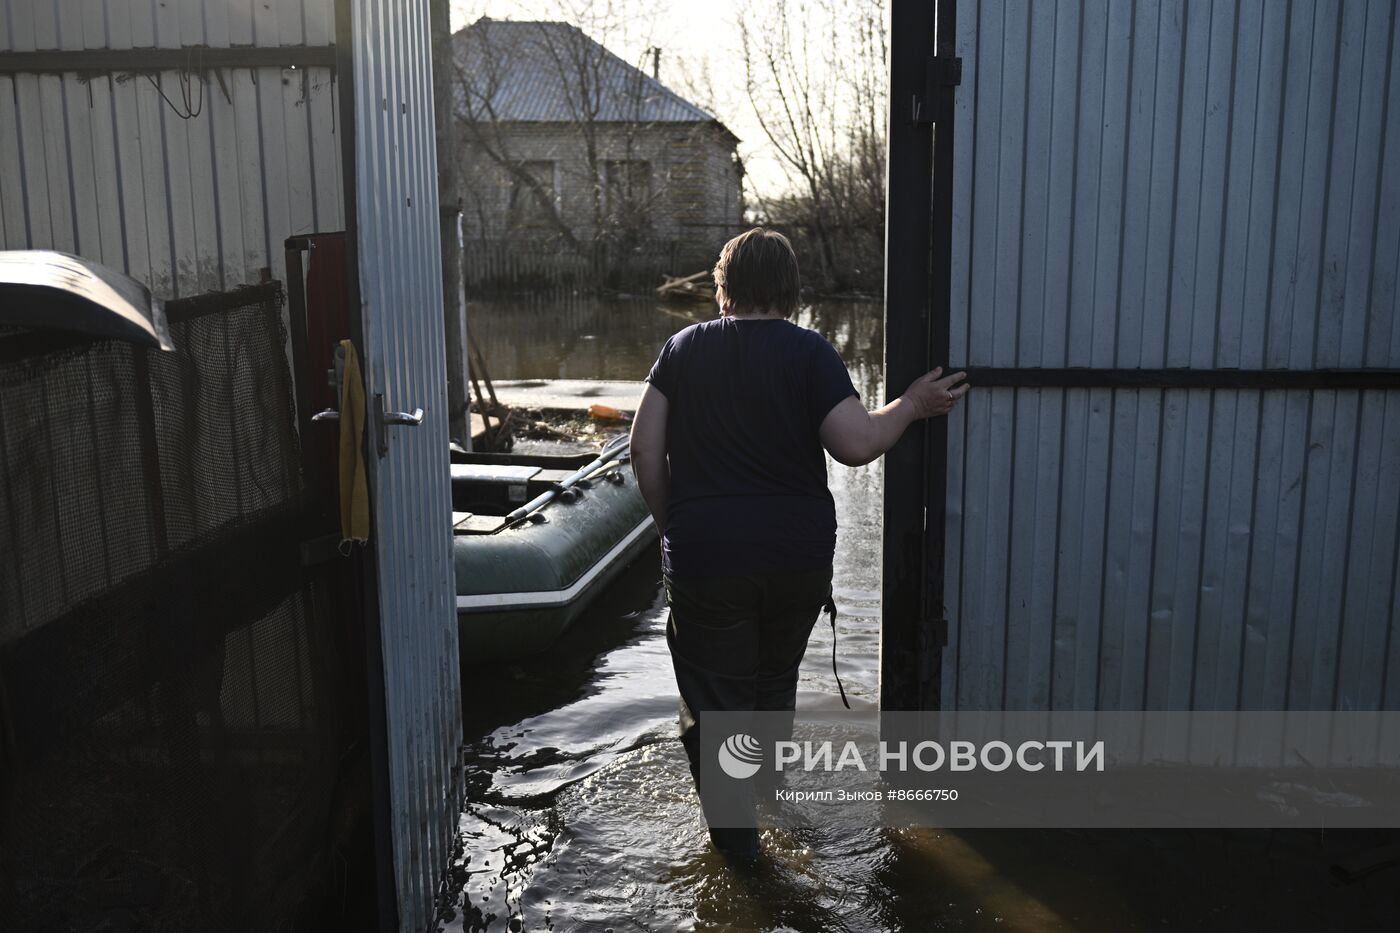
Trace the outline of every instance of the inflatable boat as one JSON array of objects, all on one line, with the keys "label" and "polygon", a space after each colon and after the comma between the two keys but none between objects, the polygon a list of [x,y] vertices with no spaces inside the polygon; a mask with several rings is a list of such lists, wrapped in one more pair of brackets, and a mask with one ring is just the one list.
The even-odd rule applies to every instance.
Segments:
[{"label": "inflatable boat", "polygon": [[464,665],[522,657],[548,648],[615,576],[656,539],[656,529],[634,480],[625,435],[608,444],[602,452],[563,456],[454,453],[452,458],[453,548],[461,651]]}]

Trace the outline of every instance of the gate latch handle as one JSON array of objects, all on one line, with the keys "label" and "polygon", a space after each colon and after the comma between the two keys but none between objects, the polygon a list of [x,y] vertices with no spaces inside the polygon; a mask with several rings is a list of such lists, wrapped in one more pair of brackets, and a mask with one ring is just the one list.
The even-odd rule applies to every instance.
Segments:
[{"label": "gate latch handle", "polygon": [[384,395],[376,393],[374,411],[377,450],[380,457],[386,456],[388,449],[387,426],[392,425],[415,427],[421,425],[424,418],[424,409],[416,406],[412,412],[392,412],[384,410]]},{"label": "gate latch handle", "polygon": [[424,418],[424,411],[421,407],[417,407],[411,412],[386,412],[383,417],[386,424],[394,425],[417,426],[421,424]]}]

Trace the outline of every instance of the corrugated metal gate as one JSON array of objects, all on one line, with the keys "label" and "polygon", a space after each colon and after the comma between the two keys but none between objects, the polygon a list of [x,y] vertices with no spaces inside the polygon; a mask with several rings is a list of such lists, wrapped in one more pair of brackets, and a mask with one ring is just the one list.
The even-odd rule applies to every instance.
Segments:
[{"label": "corrugated metal gate", "polygon": [[941,665],[941,706],[946,709],[1400,709],[1397,566],[1400,511],[1400,330],[1395,320],[1400,233],[1400,77],[1395,44],[1400,18],[1392,2],[1013,2],[957,1],[955,34],[963,75],[954,93],[949,360],[978,386],[948,426],[944,598],[949,627]]},{"label": "corrugated metal gate", "polygon": [[[398,904],[398,930],[429,930],[437,888],[447,864],[447,845],[460,803],[461,722],[458,645],[449,515],[451,510],[443,311],[429,15],[427,0],[348,0],[340,9],[349,16],[351,92],[345,94],[347,124],[353,126],[353,151],[346,151],[346,171],[354,180],[350,246],[358,253],[358,344],[364,356],[370,481],[374,511],[371,543],[376,557],[390,811],[387,815]],[[422,408],[420,424],[385,425],[383,447],[376,439],[375,419]]]}]

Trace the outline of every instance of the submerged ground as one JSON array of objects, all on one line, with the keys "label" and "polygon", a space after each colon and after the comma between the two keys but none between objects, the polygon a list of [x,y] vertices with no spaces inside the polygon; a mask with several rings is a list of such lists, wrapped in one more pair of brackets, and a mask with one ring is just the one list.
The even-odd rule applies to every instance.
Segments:
[{"label": "submerged ground", "polygon": [[[1383,870],[1347,885],[1334,880],[1329,870],[1337,859],[1387,841],[1375,834],[1310,832],[1134,831],[946,831],[833,824],[810,830],[766,833],[767,862],[754,874],[737,874],[710,851],[675,730],[675,700],[656,557],[652,554],[632,567],[550,653],[521,663],[466,671],[463,712],[469,749],[468,801],[461,818],[448,930],[978,930],[1387,930],[1400,928],[1400,867]],[[470,319],[494,377],[642,379],[666,336],[712,311],[663,308],[648,300],[588,301],[560,307],[502,303],[471,306]],[[840,525],[835,572],[842,679],[853,703],[873,703],[878,679],[880,466],[851,469],[832,464],[829,472]],[[803,311],[798,322],[822,331],[842,353],[866,402],[882,399],[880,306],[829,301]],[[830,665],[831,633],[824,622],[816,628],[803,666],[799,705],[840,705]]]}]

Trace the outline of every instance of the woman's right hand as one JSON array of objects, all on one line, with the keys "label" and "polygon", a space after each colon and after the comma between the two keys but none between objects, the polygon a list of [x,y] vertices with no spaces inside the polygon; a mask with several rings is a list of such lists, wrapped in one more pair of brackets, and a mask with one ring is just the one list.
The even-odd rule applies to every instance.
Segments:
[{"label": "woman's right hand", "polygon": [[912,383],[902,397],[911,403],[918,419],[947,415],[971,387],[965,382],[966,374],[960,371],[947,376],[942,375],[942,367],[938,367]]},{"label": "woman's right hand", "polygon": [[[849,466],[857,466],[869,463],[890,449],[914,420],[947,414],[970,388],[962,371],[943,378],[941,366],[916,380],[900,398],[872,412],[867,411],[855,395],[848,396],[828,413],[820,425],[819,433],[822,445],[839,462]],[[634,441],[633,459],[636,464],[637,454]]]}]

